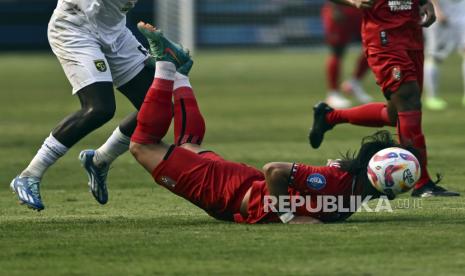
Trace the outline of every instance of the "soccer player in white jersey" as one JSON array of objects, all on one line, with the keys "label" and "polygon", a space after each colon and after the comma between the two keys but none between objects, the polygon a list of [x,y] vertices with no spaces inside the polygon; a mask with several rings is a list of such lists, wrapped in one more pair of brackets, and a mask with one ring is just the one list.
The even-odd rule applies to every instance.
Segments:
[{"label": "soccer player in white jersey", "polygon": [[[126,27],[126,13],[134,7],[138,0],[58,0],[57,6],[49,23],[48,38],[52,49],[60,62],[72,88],[72,93],[80,100],[81,108],[61,121],[52,131],[27,167],[10,184],[22,204],[39,211],[45,208],[40,195],[39,185],[45,171],[67,152],[69,148],[95,129],[99,128],[113,117],[116,108],[114,92],[114,86],[138,109],[142,105],[145,95],[153,80],[153,68],[148,67],[148,54],[146,50]],[[96,150],[83,150],[79,157],[83,166],[88,173],[90,190],[99,204],[105,204],[108,199],[106,181],[109,165],[120,155],[128,150],[130,139],[136,125],[136,112],[124,119],[104,144]]]},{"label": "soccer player in white jersey", "polygon": [[[453,50],[458,50],[463,57],[462,74],[465,82],[465,0],[431,0],[435,7],[437,18],[437,22],[429,28],[425,29],[426,41],[425,79],[425,86],[426,90],[424,104],[427,109],[440,110],[447,108],[447,102],[439,96],[437,91],[439,82],[439,65]],[[465,108],[465,93],[462,102]]]}]

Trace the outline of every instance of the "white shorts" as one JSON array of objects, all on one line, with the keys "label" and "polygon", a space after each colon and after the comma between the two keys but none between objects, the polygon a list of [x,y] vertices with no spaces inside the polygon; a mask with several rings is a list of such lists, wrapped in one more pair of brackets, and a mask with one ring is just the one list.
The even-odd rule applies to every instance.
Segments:
[{"label": "white shorts", "polygon": [[48,37],[51,48],[59,60],[72,87],[73,94],[85,87],[96,82],[112,82],[115,87],[120,87],[130,81],[143,70],[148,56],[147,50],[139,43],[130,30],[125,27],[119,32],[115,34],[114,40],[111,44],[107,44],[99,35],[84,18],[56,11],[49,22],[48,33]]},{"label": "white shorts", "polygon": [[462,54],[465,50],[465,18],[461,16],[455,17],[449,17],[448,24],[445,25],[437,23],[434,24],[430,27],[425,29],[426,49],[426,54],[437,59],[442,60],[446,59],[454,50],[459,50]]}]

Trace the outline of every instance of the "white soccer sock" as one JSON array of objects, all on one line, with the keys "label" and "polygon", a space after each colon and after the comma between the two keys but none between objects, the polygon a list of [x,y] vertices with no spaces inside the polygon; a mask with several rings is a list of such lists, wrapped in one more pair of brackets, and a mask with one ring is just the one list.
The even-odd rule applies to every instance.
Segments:
[{"label": "white soccer sock", "polygon": [[425,92],[427,97],[436,97],[437,95],[437,90],[439,82],[439,74],[438,65],[434,58],[427,58],[425,62],[424,69],[424,78]]},{"label": "white soccer sock", "polygon": [[39,150],[26,169],[21,173],[20,177],[36,177],[40,179],[48,168],[52,165],[61,157],[68,151],[68,148],[62,144],[51,134],[45,140],[43,144]]},{"label": "white soccer sock", "polygon": [[157,61],[156,63],[155,78],[169,80],[173,81],[175,80],[176,68],[174,64],[170,62],[164,61]]},{"label": "white soccer sock", "polygon": [[126,152],[129,148],[130,141],[130,137],[123,134],[118,127],[114,131],[105,143],[95,151],[95,155],[94,156],[93,161],[96,166],[102,166],[111,164],[118,157]]},{"label": "white soccer sock", "polygon": [[173,91],[178,89],[182,87],[192,87],[189,80],[188,76],[186,76],[176,71],[174,84]]}]

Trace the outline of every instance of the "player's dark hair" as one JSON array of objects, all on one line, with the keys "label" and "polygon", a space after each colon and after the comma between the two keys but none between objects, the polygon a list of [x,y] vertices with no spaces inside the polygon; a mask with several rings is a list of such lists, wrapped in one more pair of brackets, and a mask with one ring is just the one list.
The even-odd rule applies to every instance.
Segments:
[{"label": "player's dark hair", "polygon": [[367,170],[368,164],[373,155],[379,151],[391,147],[396,147],[405,149],[409,151],[419,159],[418,151],[411,146],[404,146],[397,143],[393,138],[390,132],[383,130],[381,130],[369,136],[364,137],[362,140],[360,149],[356,152],[349,151],[343,154],[341,162],[340,160],[341,169],[349,173],[354,176],[363,183],[366,194],[377,194],[375,188],[370,183],[367,176]]}]

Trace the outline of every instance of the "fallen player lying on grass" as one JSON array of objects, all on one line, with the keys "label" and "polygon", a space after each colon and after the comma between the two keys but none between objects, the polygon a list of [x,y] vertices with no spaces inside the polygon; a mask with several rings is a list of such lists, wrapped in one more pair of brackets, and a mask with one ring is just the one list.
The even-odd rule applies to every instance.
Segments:
[{"label": "fallen player lying on grass", "polygon": [[[139,113],[137,127],[131,139],[130,150],[137,160],[153,177],[155,181],[177,195],[182,197],[201,208],[214,218],[222,220],[250,223],[269,223],[273,222],[296,223],[311,223],[341,221],[346,219],[354,212],[327,212],[321,211],[311,212],[302,205],[293,212],[274,212],[267,209],[264,203],[266,197],[312,196],[311,206],[316,205],[315,196],[335,196],[344,200],[352,196],[356,196],[377,198],[384,195],[372,186],[367,176],[367,166],[372,156],[382,149],[401,146],[395,143],[388,132],[379,132],[363,140],[361,148],[356,156],[348,156],[342,160],[331,163],[327,166],[318,167],[294,163],[270,163],[265,165],[262,172],[248,165],[225,160],[216,153],[200,148],[205,132],[205,122],[199,108],[187,75],[193,63],[189,55],[182,48],[166,39],[161,33],[149,24],[139,23],[139,29],[148,38],[153,54],[157,60],[155,78]],[[162,142],[174,118],[175,145],[167,145]],[[388,194],[392,199],[395,194]]]}]

